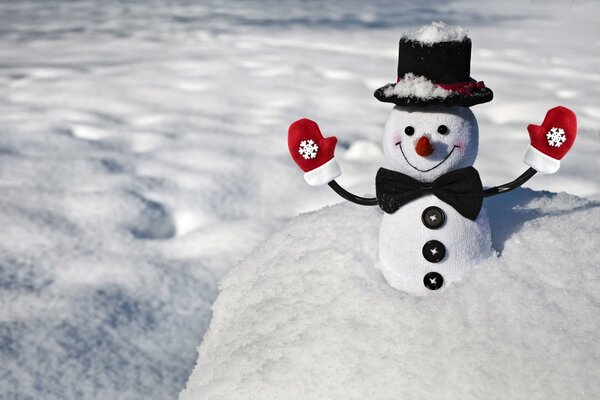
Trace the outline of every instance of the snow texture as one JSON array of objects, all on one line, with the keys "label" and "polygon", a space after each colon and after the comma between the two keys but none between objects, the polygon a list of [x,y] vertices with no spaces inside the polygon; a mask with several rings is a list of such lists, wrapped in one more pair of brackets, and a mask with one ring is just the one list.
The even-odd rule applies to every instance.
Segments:
[{"label": "snow texture", "polygon": [[[118,1],[22,1],[0,1],[0,336],[0,400],[173,399],[183,389],[197,358],[196,348],[208,326],[219,280],[255,247],[297,214],[341,201],[328,187],[310,187],[288,153],[285,136],[290,122],[306,116],[318,122],[325,134],[339,137],[336,155],[344,171],[338,182],[356,194],[374,193],[374,175],[384,161],[380,148],[383,127],[392,106],[375,101],[372,93],[396,75],[398,40],[403,31],[436,21],[468,27],[473,41],[472,74],[494,90],[494,101],[473,108],[480,126],[480,149],[476,165],[486,186],[510,182],[526,168],[521,159],[529,141],[526,125],[541,122],[548,109],[561,103],[577,112],[580,129],[577,141],[554,176],[535,176],[526,186],[538,190],[563,191],[596,200],[600,199],[600,116],[599,53],[592,39],[600,36],[599,2],[445,1],[270,1]],[[598,227],[591,217],[569,231]],[[598,244],[598,232],[573,251]]]},{"label": "snow texture", "polygon": [[429,99],[438,98],[443,99],[455,93],[453,91],[444,89],[436,85],[425,77],[416,75],[412,73],[407,73],[395,85],[387,87],[384,91],[384,95],[387,97],[397,96],[402,97],[413,97],[426,100]]},{"label": "snow texture", "polygon": [[596,344],[600,323],[600,253],[595,240],[600,214],[600,204],[569,195],[520,189],[488,201],[494,246],[503,256],[490,258],[470,274],[444,291],[419,298],[391,289],[374,268],[377,261],[377,232],[382,212],[345,203],[300,216],[254,251],[242,264],[223,279],[220,294],[213,307],[213,319],[199,350],[199,362],[179,400],[296,399],[486,399],[490,400],[593,399],[600,398],[600,347]]},{"label": "snow texture", "polygon": [[436,22],[435,21],[430,24],[409,31],[402,35],[406,39],[407,39],[429,45],[442,42],[446,42],[461,41],[468,37],[468,30],[458,26],[449,26],[443,22],[440,21]]}]

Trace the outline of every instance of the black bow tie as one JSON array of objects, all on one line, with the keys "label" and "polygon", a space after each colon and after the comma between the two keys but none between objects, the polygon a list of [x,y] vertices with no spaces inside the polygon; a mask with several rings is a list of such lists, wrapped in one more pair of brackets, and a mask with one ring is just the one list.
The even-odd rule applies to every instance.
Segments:
[{"label": "black bow tie", "polygon": [[451,206],[463,216],[474,221],[481,210],[483,199],[482,184],[477,170],[472,167],[460,168],[439,177],[432,182],[422,182],[401,173],[382,168],[378,172],[376,178],[376,193],[379,206],[388,214],[392,214],[404,205],[427,194],[432,194]]}]

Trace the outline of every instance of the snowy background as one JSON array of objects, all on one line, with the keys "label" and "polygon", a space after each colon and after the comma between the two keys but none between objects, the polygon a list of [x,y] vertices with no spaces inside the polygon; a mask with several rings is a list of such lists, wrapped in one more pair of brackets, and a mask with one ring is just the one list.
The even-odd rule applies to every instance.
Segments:
[{"label": "snowy background", "polygon": [[[580,137],[555,176],[533,178],[526,186],[537,190],[564,191],[587,199],[550,196],[556,202],[581,207],[582,217],[567,219],[552,232],[576,231],[582,223],[591,237],[600,230],[592,211],[600,198],[600,27],[600,5],[593,1],[518,2],[376,1],[250,1],[213,1],[0,2],[0,399],[173,399],[182,390],[198,356],[196,350],[208,326],[219,280],[260,243],[298,214],[340,201],[328,188],[309,188],[287,154],[287,125],[302,116],[317,120],[325,134],[339,136],[338,156],[345,174],[339,182],[356,193],[374,193],[373,176],[383,160],[379,148],[382,128],[391,107],[372,98],[372,90],[395,80],[397,41],[402,31],[437,20],[468,27],[473,41],[472,75],[494,90],[495,101],[472,108],[480,123],[480,154],[476,165],[486,186],[510,181],[525,169],[521,160],[528,143],[527,123],[540,123],[548,108],[562,103],[579,114]],[[507,238],[521,229],[500,224],[500,232]],[[556,216],[565,209],[552,202]],[[593,267],[585,279],[597,280]],[[598,266],[597,256],[587,265]],[[587,243],[598,244],[597,235]]]}]

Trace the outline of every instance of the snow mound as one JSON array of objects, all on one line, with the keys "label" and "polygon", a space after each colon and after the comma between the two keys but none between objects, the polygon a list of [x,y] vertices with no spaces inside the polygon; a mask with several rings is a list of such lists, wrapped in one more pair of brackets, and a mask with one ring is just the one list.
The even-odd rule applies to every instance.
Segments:
[{"label": "snow mound", "polygon": [[442,42],[457,41],[461,41],[468,37],[468,30],[459,26],[449,26],[440,21],[438,22],[433,21],[430,25],[426,25],[409,31],[404,34],[403,38],[429,45]]},{"label": "snow mound", "polygon": [[520,189],[495,199],[486,200],[495,248],[502,256],[489,258],[471,275],[444,291],[417,298],[391,289],[375,270],[380,210],[343,204],[299,216],[252,253],[241,266],[231,272],[222,282],[221,293],[213,307],[213,320],[200,348],[198,363],[179,399],[183,400],[246,399],[529,399],[579,399],[600,397],[600,350],[596,337],[600,327],[600,256],[592,239],[599,235],[600,205],[571,195]]},{"label": "snow mound", "polygon": [[443,89],[424,77],[415,75],[412,73],[406,73],[404,77],[395,84],[387,87],[384,91],[384,95],[387,97],[395,96],[404,97],[414,97],[422,99],[445,98],[454,93],[453,91]]}]

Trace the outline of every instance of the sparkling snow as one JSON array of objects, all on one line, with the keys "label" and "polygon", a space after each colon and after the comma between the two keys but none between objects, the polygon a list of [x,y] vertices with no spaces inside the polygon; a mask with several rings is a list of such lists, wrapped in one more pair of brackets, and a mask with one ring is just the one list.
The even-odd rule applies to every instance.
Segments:
[{"label": "sparkling snow", "polygon": [[[556,2],[394,1],[216,1],[38,1],[0,2],[0,345],[0,399],[175,399],[193,370],[198,346],[209,324],[220,278],[293,216],[341,201],[330,189],[309,187],[288,154],[286,134],[289,123],[304,116],[318,121],[324,134],[339,136],[337,153],[344,172],[339,183],[357,194],[374,193],[373,176],[382,161],[380,146],[383,125],[392,106],[374,100],[373,91],[396,78],[397,44],[401,33],[438,20],[468,28],[473,42],[473,75],[495,91],[494,102],[474,107],[482,136],[477,167],[486,186],[511,181],[526,168],[521,159],[528,145],[527,124],[541,122],[547,110],[561,103],[577,112],[581,134],[556,175],[535,177],[526,186],[537,190],[564,191],[589,199],[600,200],[600,112],[598,3],[592,2]],[[599,244],[594,209],[580,210],[581,220],[568,219],[555,199],[573,197],[543,192],[540,207],[521,210],[528,216],[548,217],[535,235],[557,235],[555,223],[563,228],[552,248],[582,253]],[[327,230],[354,242],[357,261],[373,259],[374,210],[356,210],[354,231],[344,232],[342,220]],[[501,298],[534,296],[532,317],[570,306],[576,315],[586,299],[564,300],[559,291],[544,304],[537,303],[537,293],[505,280],[497,283],[501,290],[484,294]],[[496,229],[507,249],[494,264],[540,270],[529,256],[507,251],[521,241],[520,226],[498,218]],[[598,279],[590,263],[571,266],[584,293],[591,292]],[[564,372],[598,368],[587,364],[575,341],[574,352],[561,354]],[[482,294],[458,291],[451,305],[486,302]],[[365,342],[363,354],[383,354],[392,342]],[[266,365],[261,379],[273,381],[287,372]],[[595,229],[595,234],[576,246],[566,237]],[[379,367],[373,362],[353,365],[368,378]],[[393,326],[403,310],[390,308],[385,323]],[[551,354],[560,351],[564,336],[546,343]],[[505,352],[525,354],[520,347],[512,348],[499,330]],[[310,236],[303,232],[290,245],[306,246]],[[552,272],[541,278],[559,284],[562,275]],[[454,319],[451,326],[461,335],[468,329]],[[331,298],[297,298],[299,305]],[[318,280],[319,276],[298,274],[297,279]],[[319,346],[294,353],[312,355]],[[365,321],[353,320],[359,333]],[[385,296],[398,298],[379,284]],[[248,299],[240,299],[240,307],[246,310]],[[538,365],[516,357],[522,365]],[[464,323],[482,318],[465,316]]]},{"label": "sparkling snow", "polygon": [[592,399],[600,397],[600,347],[596,343],[600,326],[599,311],[600,255],[592,238],[599,227],[586,221],[600,219],[600,204],[569,195],[520,189],[486,202],[494,232],[493,243],[503,256],[490,259],[469,276],[443,291],[421,298],[392,290],[374,268],[377,260],[377,234],[381,211],[375,208],[367,209],[351,204],[337,205],[298,217],[263,244],[221,282],[221,293],[214,305],[211,325],[199,350],[199,362],[179,400],[251,399],[417,399],[434,398],[457,399]]},{"label": "sparkling snow", "polygon": [[402,35],[404,38],[426,44],[432,44],[441,42],[460,41],[464,40],[468,35],[468,30],[458,26],[449,26],[443,22],[439,21],[430,23],[430,25],[426,25],[409,31]]},{"label": "sparkling snow", "polygon": [[404,77],[393,86],[389,86],[384,90],[384,94],[386,97],[390,97],[394,95],[401,97],[414,97],[422,99],[429,99],[438,98],[442,99],[447,97],[454,92],[443,89],[426,78],[422,76],[417,76],[411,73],[408,73],[403,76]]}]

